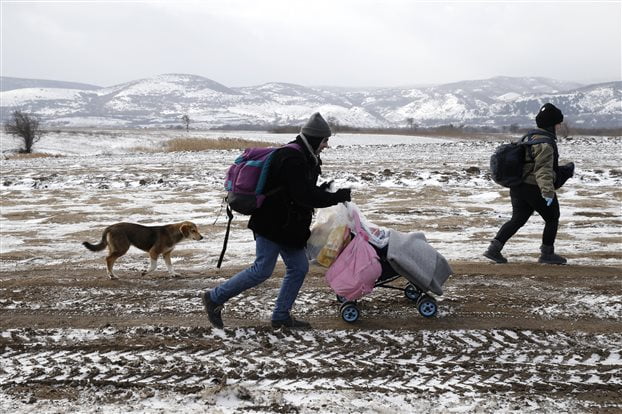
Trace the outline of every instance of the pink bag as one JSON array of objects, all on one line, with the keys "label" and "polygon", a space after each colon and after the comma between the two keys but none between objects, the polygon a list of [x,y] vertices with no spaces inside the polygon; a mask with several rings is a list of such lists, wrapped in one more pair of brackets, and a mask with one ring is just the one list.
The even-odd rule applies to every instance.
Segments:
[{"label": "pink bag", "polygon": [[368,234],[362,229],[359,217],[355,210],[352,213],[355,225],[356,235],[353,239],[341,253],[327,271],[325,277],[328,284],[334,290],[336,294],[344,297],[348,300],[356,300],[372,291],[376,281],[380,276],[382,271],[380,262],[375,250],[368,242]]}]

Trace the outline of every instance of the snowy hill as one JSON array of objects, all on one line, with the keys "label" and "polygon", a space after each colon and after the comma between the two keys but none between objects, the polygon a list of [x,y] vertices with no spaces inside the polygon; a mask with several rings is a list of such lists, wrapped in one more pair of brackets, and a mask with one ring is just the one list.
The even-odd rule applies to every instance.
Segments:
[{"label": "snowy hill", "polygon": [[403,127],[411,117],[416,125],[433,126],[447,124],[477,126],[533,125],[533,117],[542,103],[548,101],[560,106],[572,125],[588,127],[620,127],[622,122],[622,82],[588,85],[543,78],[522,78],[498,77],[482,80],[472,80],[433,86],[408,88],[354,88],[308,87],[286,83],[269,83],[257,86],[231,88],[204,77],[185,74],[166,74],[104,88],[83,84],[2,77],[0,113],[3,122],[15,108],[34,113],[48,126],[119,126],[138,127],[179,126],[181,115],[188,114],[194,128],[241,127],[264,127],[301,124],[314,111],[319,110],[334,122],[355,127]]},{"label": "snowy hill", "polygon": [[0,77],[0,91],[5,91],[24,88],[50,88],[73,89],[81,89],[88,90],[99,89],[102,87],[93,85],[81,83],[49,80],[28,79],[8,77]]}]

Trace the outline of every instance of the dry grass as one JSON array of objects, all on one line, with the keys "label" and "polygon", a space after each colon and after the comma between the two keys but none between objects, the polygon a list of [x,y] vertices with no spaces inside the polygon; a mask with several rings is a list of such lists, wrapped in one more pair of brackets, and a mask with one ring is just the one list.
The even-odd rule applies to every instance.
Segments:
[{"label": "dry grass", "polygon": [[47,158],[58,158],[63,156],[58,154],[40,153],[15,153],[13,154],[7,155],[6,154],[5,159],[9,160],[20,159],[26,159]]},{"label": "dry grass", "polygon": [[278,146],[279,144],[272,142],[248,140],[237,138],[222,138],[212,139],[207,138],[203,139],[199,138],[179,138],[168,141],[165,145],[165,152],[192,151],[223,150],[234,149],[238,149],[242,150],[249,147],[263,147]]}]

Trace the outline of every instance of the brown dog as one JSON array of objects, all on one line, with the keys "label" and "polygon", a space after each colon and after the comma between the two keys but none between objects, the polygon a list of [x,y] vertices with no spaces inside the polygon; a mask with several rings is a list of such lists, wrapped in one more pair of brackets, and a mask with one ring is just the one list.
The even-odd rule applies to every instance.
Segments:
[{"label": "brown dog", "polygon": [[169,274],[174,277],[179,276],[173,269],[170,256],[177,243],[185,239],[201,240],[203,237],[194,223],[187,221],[179,223],[159,226],[147,226],[131,223],[118,223],[107,227],[104,231],[100,242],[94,245],[86,241],[82,243],[86,248],[92,251],[101,251],[108,246],[109,253],[106,260],[108,275],[111,279],[117,279],[113,272],[113,268],[115,261],[126,253],[131,245],[149,253],[151,259],[149,268],[141,274],[145,275],[153,271],[157,265],[157,258],[161,254],[167,267]]}]

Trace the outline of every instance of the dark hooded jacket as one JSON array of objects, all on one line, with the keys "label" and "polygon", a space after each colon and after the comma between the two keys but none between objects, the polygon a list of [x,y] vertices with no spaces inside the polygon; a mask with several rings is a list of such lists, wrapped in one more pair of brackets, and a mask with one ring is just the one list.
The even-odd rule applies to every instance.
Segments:
[{"label": "dark hooded jacket", "polygon": [[272,241],[289,247],[304,248],[310,235],[310,228],[314,208],[321,208],[335,205],[342,200],[336,194],[325,191],[316,185],[318,177],[321,172],[321,161],[318,155],[315,159],[299,136],[292,142],[298,144],[301,150],[290,148],[280,148],[275,154],[270,166],[265,193],[270,193],[263,203],[260,209],[251,215],[248,225],[254,232]]}]

